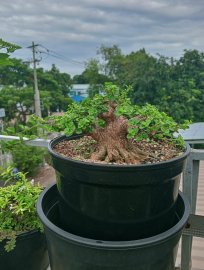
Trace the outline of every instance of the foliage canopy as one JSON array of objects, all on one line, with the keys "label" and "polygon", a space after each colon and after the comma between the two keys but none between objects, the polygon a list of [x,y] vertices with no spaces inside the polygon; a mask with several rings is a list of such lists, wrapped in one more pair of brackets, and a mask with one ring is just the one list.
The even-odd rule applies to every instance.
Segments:
[{"label": "foliage canopy", "polygon": [[[186,129],[190,121],[186,121],[182,124],[178,124],[169,116],[163,112],[159,112],[155,106],[148,104],[144,106],[133,105],[128,95],[133,90],[129,87],[122,89],[111,83],[107,83],[105,89],[104,95],[96,95],[91,99],[88,98],[80,103],[72,103],[64,114],[60,116],[52,116],[46,119],[33,118],[39,120],[39,124],[42,128],[44,127],[51,131],[63,132],[65,134],[69,136],[75,134],[87,133],[90,134],[98,127],[104,128],[106,124],[105,120],[101,116],[101,114],[108,111],[110,102],[115,104],[115,115],[119,117],[123,116],[128,119],[128,130],[127,134],[128,138],[133,138],[138,141],[145,139],[147,141],[152,138],[156,140],[162,140],[169,139],[176,142],[181,142],[179,138],[174,138],[174,133],[178,131],[178,129]],[[47,121],[51,121],[53,125],[46,125]]]},{"label": "foliage canopy", "polygon": [[16,174],[13,173],[13,169],[9,166],[5,171],[1,172],[0,179],[7,183],[11,181],[15,181],[15,184],[2,187],[0,187],[0,241],[5,240],[5,251],[11,251],[15,247],[16,237],[20,234],[34,230],[42,231],[42,225],[38,217],[36,209],[36,205],[39,195],[42,191],[42,188],[39,186],[35,186],[27,180],[26,175],[20,172]]}]

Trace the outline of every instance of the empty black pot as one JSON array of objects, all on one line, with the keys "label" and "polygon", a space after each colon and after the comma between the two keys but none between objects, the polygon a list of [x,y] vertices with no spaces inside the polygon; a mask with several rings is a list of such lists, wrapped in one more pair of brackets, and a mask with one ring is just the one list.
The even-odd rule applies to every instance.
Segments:
[{"label": "empty black pot", "polygon": [[59,222],[59,199],[57,189],[54,184],[42,193],[38,201],[37,210],[40,218],[44,225],[46,237],[47,237],[48,249],[50,260],[51,269],[54,270],[133,270],[174,270],[178,244],[182,230],[186,223],[190,212],[190,207],[185,197],[180,192],[176,205],[176,211],[174,214],[174,224],[169,230],[157,235],[139,240],[127,241],[104,241],[91,239],[77,236],[61,229],[61,226]]},{"label": "empty black pot", "polygon": [[187,144],[185,153],[178,157],[170,160],[154,164],[130,165],[117,165],[83,162],[63,157],[57,154],[53,149],[55,145],[63,140],[77,139],[81,136],[66,137],[62,136],[53,140],[48,147],[57,176],[57,185],[60,195],[59,205],[60,211],[60,218],[64,229],[68,229],[71,233],[95,239],[108,240],[129,240],[148,237],[165,231],[173,225],[175,208],[175,203],[178,196],[180,177],[190,150]]}]

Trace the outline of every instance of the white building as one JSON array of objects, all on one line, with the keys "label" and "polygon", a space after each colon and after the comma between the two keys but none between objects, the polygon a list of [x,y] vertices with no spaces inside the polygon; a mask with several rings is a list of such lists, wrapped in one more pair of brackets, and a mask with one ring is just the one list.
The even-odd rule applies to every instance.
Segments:
[{"label": "white building", "polygon": [[88,92],[89,84],[73,84],[71,89],[70,90],[69,96],[75,100],[78,101],[79,99],[82,100],[87,97],[88,97]]}]

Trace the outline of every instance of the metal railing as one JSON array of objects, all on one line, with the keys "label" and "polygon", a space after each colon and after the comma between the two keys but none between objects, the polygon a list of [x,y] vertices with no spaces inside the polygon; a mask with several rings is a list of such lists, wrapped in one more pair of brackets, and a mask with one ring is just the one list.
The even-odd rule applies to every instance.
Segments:
[{"label": "metal railing", "polygon": [[[187,197],[189,201],[191,208],[191,214],[187,226],[184,230],[182,235],[181,254],[181,270],[191,270],[191,258],[192,244],[193,236],[200,237],[204,238],[204,216],[196,215],[195,216],[196,210],[197,192],[198,188],[199,168],[200,164],[200,160],[204,160],[204,150],[198,150],[191,148],[191,151],[187,161],[186,167],[183,176],[183,192]],[[200,142],[204,144],[204,140]]]},{"label": "metal railing", "polygon": [[[42,147],[46,147],[47,149],[48,143],[51,141],[49,140],[41,139],[37,139],[31,140],[27,138],[23,138],[24,141],[26,145],[35,146]],[[17,136],[14,136],[0,135],[0,140],[10,141],[15,140],[19,140],[21,139]]]},{"label": "metal railing", "polygon": [[[191,270],[191,258],[192,242],[193,236],[204,237],[204,216],[195,215],[196,208],[196,204],[198,185],[198,181],[200,160],[204,160],[204,150],[198,150],[191,148],[190,154],[188,158],[185,170],[183,174],[183,192],[187,197],[190,203],[191,209],[191,214],[189,218],[188,226],[184,230],[182,235],[181,256],[181,270]],[[30,140],[24,137],[25,144],[33,146],[47,147],[50,140],[40,139]],[[19,140],[19,137],[11,136],[0,135],[0,140],[7,140],[5,141],[14,140]],[[193,141],[194,144],[199,143],[204,143],[204,139],[197,142]],[[191,140],[187,142],[192,143]]]}]

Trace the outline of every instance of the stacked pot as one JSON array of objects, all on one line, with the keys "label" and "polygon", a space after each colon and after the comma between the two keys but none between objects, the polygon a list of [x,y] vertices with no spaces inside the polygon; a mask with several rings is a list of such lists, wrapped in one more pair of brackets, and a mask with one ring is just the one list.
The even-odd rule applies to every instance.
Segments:
[{"label": "stacked pot", "polygon": [[52,270],[96,270],[101,269],[120,270],[174,270],[178,242],[189,215],[189,205],[185,198],[179,191],[180,177],[185,165],[185,162],[190,150],[187,144],[185,154],[171,160],[154,164],[132,165],[108,165],[83,162],[62,157],[53,151],[53,147],[61,141],[68,139],[76,139],[75,136],[68,138],[61,136],[50,142],[49,149],[57,176],[57,184],[50,187],[44,191],[38,202],[38,212],[41,219],[44,224]]}]

